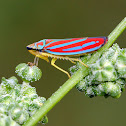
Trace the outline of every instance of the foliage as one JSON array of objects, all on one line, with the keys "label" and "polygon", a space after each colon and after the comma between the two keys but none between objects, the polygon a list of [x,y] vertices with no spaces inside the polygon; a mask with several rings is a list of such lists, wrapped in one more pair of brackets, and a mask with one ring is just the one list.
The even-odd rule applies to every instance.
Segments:
[{"label": "foliage", "polygon": [[[85,95],[90,97],[99,96],[103,96],[107,97],[110,96],[114,98],[118,98],[121,96],[121,92],[125,90],[124,89],[126,83],[125,78],[126,80],[126,49],[120,49],[118,45],[119,44],[114,44],[112,47],[104,51],[104,52],[98,60],[93,64],[89,65],[90,69],[90,71],[89,75],[88,75],[81,80],[80,81],[76,86],[76,87],[79,91],[84,92]],[[83,66],[79,63],[77,65],[70,68],[71,74],[74,74],[75,71]],[[90,57],[90,54],[87,56],[86,57]],[[82,57],[82,59],[85,58],[85,57]]]},{"label": "foliage", "polygon": [[[40,97],[37,95],[36,88],[29,85],[29,81],[33,82],[34,81],[39,80],[42,74],[41,70],[38,67],[34,66],[30,66],[24,63],[21,63],[23,64],[19,64],[16,68],[16,71],[21,78],[23,79],[23,83],[21,84],[18,83],[18,79],[15,77],[14,76],[7,79],[3,77],[2,80],[0,87],[0,126],[7,126],[7,124],[10,126],[18,126],[23,124],[42,106],[46,100],[44,97]],[[45,116],[39,121],[42,123],[47,123],[48,121],[48,120],[47,116]],[[35,75],[36,74],[38,75]]]}]

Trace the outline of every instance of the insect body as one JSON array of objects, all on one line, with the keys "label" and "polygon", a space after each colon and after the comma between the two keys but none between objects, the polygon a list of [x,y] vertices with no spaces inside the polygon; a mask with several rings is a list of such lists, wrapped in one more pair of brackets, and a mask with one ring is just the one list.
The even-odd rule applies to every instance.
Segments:
[{"label": "insect body", "polygon": [[28,45],[27,48],[31,54],[35,55],[35,56],[45,60],[48,62],[49,62],[48,57],[52,57],[51,64],[52,65],[55,67],[68,75],[68,77],[70,77],[69,73],[56,65],[55,66],[55,62],[58,58],[63,59],[70,60],[73,64],[75,60],[79,62],[87,67],[87,65],[83,63],[80,59],[76,58],[71,58],[73,57],[83,55],[86,53],[92,52],[97,50],[103,46],[103,45],[107,43],[108,39],[107,37],[82,37],[84,38],[79,38],[61,39],[44,39],[32,44]]}]

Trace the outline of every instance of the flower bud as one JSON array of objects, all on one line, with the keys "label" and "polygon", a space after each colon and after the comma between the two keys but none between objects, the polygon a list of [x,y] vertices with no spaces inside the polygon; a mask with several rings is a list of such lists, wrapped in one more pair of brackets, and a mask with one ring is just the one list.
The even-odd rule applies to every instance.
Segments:
[{"label": "flower bud", "polygon": [[86,90],[87,86],[85,79],[84,79],[80,81],[76,86],[77,89],[82,92]]},{"label": "flower bud", "polygon": [[32,101],[32,104],[35,104],[40,107],[43,105],[46,100],[44,97],[39,97],[35,99]]},{"label": "flower bud", "polygon": [[70,66],[69,70],[72,76],[78,69],[79,68],[75,65],[71,67]]},{"label": "flower bud", "polygon": [[93,86],[89,86],[85,91],[85,95],[91,98],[95,96],[94,89],[94,87]]},{"label": "flower bud", "polygon": [[122,92],[126,91],[125,90],[125,86],[126,82],[125,80],[121,78],[121,79],[116,80],[116,85],[117,83],[120,87]]},{"label": "flower bud", "polygon": [[117,78],[117,74],[114,68],[114,67],[110,61],[106,59],[103,58],[101,59],[97,62],[91,66],[92,73],[94,77],[95,80],[100,82],[107,81],[115,81]]},{"label": "flower bud", "polygon": [[19,64],[16,68],[16,73],[19,74],[17,75],[21,77],[23,81],[29,82],[33,82],[39,80],[41,78],[42,74],[41,70],[36,66],[31,65],[31,66],[27,64],[23,63],[21,64]]},{"label": "flower bud", "polygon": [[13,105],[10,105],[9,110],[9,117],[10,115],[12,119],[16,121],[16,122],[20,124],[24,124],[25,121],[26,123],[27,119],[28,121],[29,115],[27,111],[22,108],[24,107],[22,107],[17,104]]},{"label": "flower bud", "polygon": [[43,105],[46,100],[44,97],[39,97],[37,98],[30,102],[32,103],[29,105],[29,111],[31,117],[34,113],[35,114],[36,111]]},{"label": "flower bud", "polygon": [[88,88],[88,86],[92,85],[93,81],[93,76],[91,75],[89,75],[87,76],[79,82],[76,86],[76,87],[78,90],[83,92],[84,91]]},{"label": "flower bud", "polygon": [[41,122],[43,123],[41,124],[45,124],[48,123],[48,118],[49,117],[45,116],[43,117]]},{"label": "flower bud", "polygon": [[1,114],[0,112],[0,126],[21,126],[19,125],[14,121],[13,122],[12,118],[4,114]]},{"label": "flower bud", "polygon": [[13,76],[11,77],[8,79],[7,79],[4,77],[2,77],[2,81],[1,85],[7,89],[8,90],[9,90],[13,89],[18,82],[17,78]]},{"label": "flower bud", "polygon": [[22,92],[23,96],[26,96],[33,99],[38,97],[37,96],[36,88],[29,85],[27,87],[22,89]]},{"label": "flower bud", "polygon": [[101,85],[100,83],[97,87],[96,85],[95,91],[97,96],[104,96],[105,94],[105,89],[104,91],[105,85],[103,82]]},{"label": "flower bud", "polygon": [[116,68],[118,72],[120,77],[125,78],[126,78],[126,49],[122,49],[120,52],[119,56],[118,56],[116,64]]},{"label": "flower bud", "polygon": [[102,58],[109,60],[112,64],[115,64],[120,51],[120,49],[117,43],[116,44],[112,44],[114,45],[103,53]]},{"label": "flower bud", "polygon": [[121,89],[119,85],[112,82],[106,82],[105,85],[105,93],[108,94],[114,98],[119,98],[121,95]]},{"label": "flower bud", "polygon": [[8,94],[6,95],[2,95],[0,98],[0,103],[8,105],[15,99],[11,99],[13,98]]},{"label": "flower bud", "polygon": [[25,63],[20,63],[17,67],[16,65],[15,71],[16,69],[15,73],[16,72],[18,76],[22,76],[22,71],[27,67],[29,66]]},{"label": "flower bud", "polygon": [[7,114],[7,105],[5,104],[0,103],[0,113],[5,114]]}]

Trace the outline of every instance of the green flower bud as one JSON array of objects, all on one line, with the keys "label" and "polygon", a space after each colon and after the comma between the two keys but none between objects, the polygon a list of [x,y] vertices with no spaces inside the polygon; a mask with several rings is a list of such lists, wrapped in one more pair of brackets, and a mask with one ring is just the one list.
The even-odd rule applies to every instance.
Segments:
[{"label": "green flower bud", "polygon": [[90,86],[85,90],[85,95],[91,98],[95,96],[94,89],[94,87]]},{"label": "green flower bud", "polygon": [[16,123],[16,122],[11,119],[11,117],[5,115],[0,113],[0,126],[20,126],[20,125]]},{"label": "green flower bud", "polygon": [[16,99],[16,100],[19,104],[19,106],[21,106],[26,110],[28,110],[29,106],[31,102],[31,99],[27,96],[21,96]]},{"label": "green flower bud", "polygon": [[29,119],[29,115],[27,111],[22,108],[24,107],[22,107],[17,104],[12,104],[9,108],[9,117],[10,115],[12,119],[16,121],[16,122],[20,124],[24,124],[24,122],[25,122]]},{"label": "green flower bud", "polygon": [[13,99],[16,99],[19,95],[20,97],[21,91],[20,93],[21,87],[21,85],[20,84],[16,84],[14,88],[8,91],[8,95],[9,93],[10,95]]},{"label": "green flower bud", "polygon": [[118,95],[112,97],[115,98],[120,98],[121,94],[120,92]]},{"label": "green flower bud", "polygon": [[93,74],[95,80],[100,82],[107,81],[115,81],[117,78],[117,74],[114,68],[114,67],[111,62],[106,59],[103,58],[101,59],[97,62],[95,64],[91,65],[92,74]]},{"label": "green flower bud", "polygon": [[72,76],[78,69],[79,68],[75,65],[71,67],[70,66],[69,70]]},{"label": "green flower bud", "polygon": [[26,81],[30,81],[33,82],[39,80],[41,78],[42,74],[41,70],[37,67],[35,66],[31,66],[29,67],[28,67],[25,69],[24,70],[22,73],[22,75]]},{"label": "green flower bud", "polygon": [[18,82],[17,78],[13,76],[14,77],[12,77],[8,79],[4,78],[6,77],[2,77],[2,81],[1,85],[7,89],[8,90],[9,90],[13,89]]},{"label": "green flower bud", "polygon": [[108,94],[114,98],[119,98],[121,95],[121,89],[119,85],[112,82],[106,82],[105,85],[105,93]]},{"label": "green flower bud", "polygon": [[[15,84],[12,79],[10,80],[9,79],[5,79],[5,81],[2,81],[1,86],[0,86],[0,93],[1,95],[5,95],[7,94],[12,97],[14,100],[16,97],[20,95],[20,89],[21,89],[21,85],[20,84]],[[11,83],[12,81],[13,83]],[[5,83],[5,82],[7,82]],[[9,81],[8,80],[9,80]],[[9,82],[9,83],[8,83]]]},{"label": "green flower bud", "polygon": [[34,115],[36,111],[41,107],[37,105],[39,104],[37,104],[33,103],[29,105],[29,112],[30,116]]},{"label": "green flower bud", "polygon": [[21,91],[21,84],[16,84],[13,90],[12,92],[11,90],[11,96],[14,98],[18,97],[19,95],[20,97]]},{"label": "green flower bud", "polygon": [[33,95],[32,95],[31,99],[32,101],[38,97],[38,96],[39,95],[35,94]]},{"label": "green flower bud", "polygon": [[30,66],[26,64],[22,63],[23,64],[19,64],[16,68],[16,72],[18,75],[19,76],[23,79],[21,80],[28,82],[26,81],[30,82],[33,82],[39,80],[41,78],[42,74],[41,70],[36,66]]},{"label": "green flower bud", "polygon": [[5,104],[0,103],[0,113],[5,114],[7,114],[7,105]]},{"label": "green flower bud", "polygon": [[4,95],[7,94],[7,90],[6,87],[5,87],[2,85],[0,85],[0,95]]},{"label": "green flower bud", "polygon": [[120,79],[116,80],[116,85],[117,83],[120,87],[122,92],[125,91],[125,87],[126,81],[123,79]]},{"label": "green flower bud", "polygon": [[112,44],[114,45],[103,53],[102,58],[109,60],[112,64],[115,64],[120,51],[120,49],[118,45],[119,44]]},{"label": "green flower bud", "polygon": [[23,107],[23,109],[27,111],[29,107],[29,103],[25,102],[20,102],[19,105]]},{"label": "green flower bud", "polygon": [[41,124],[45,124],[48,123],[48,118],[49,117],[45,116],[43,117],[41,122],[43,123]]},{"label": "green flower bud", "polygon": [[13,99],[12,98],[12,97],[7,94],[6,95],[2,95],[0,98],[0,103],[8,105],[15,100]]},{"label": "green flower bud", "polygon": [[104,83],[102,84],[98,84],[100,85],[96,86],[95,91],[96,95],[99,96],[104,96],[105,94],[105,84]]},{"label": "green flower bud", "polygon": [[87,85],[85,79],[84,79],[80,81],[76,86],[77,89],[82,92],[86,90],[88,86]]},{"label": "green flower bud", "polygon": [[18,84],[18,79],[14,76],[11,77],[7,80],[11,83],[9,84],[14,83]]},{"label": "green flower bud", "polygon": [[117,59],[116,66],[116,68],[118,72],[120,77],[125,78],[126,78],[126,49],[121,49],[120,53]]},{"label": "green flower bud", "polygon": [[39,97],[37,98],[30,102],[32,103],[29,105],[29,113],[31,117],[34,113],[35,114],[36,111],[43,105],[46,100],[44,97]]},{"label": "green flower bud", "polygon": [[17,75],[21,77],[22,75],[22,71],[27,67],[29,66],[25,63],[22,63],[18,65],[17,67],[16,65],[15,71],[16,69],[15,73],[16,71]]},{"label": "green flower bud", "polygon": [[87,86],[90,86],[92,84],[93,80],[93,76],[91,75],[89,75],[87,76],[79,82],[76,86],[76,87],[78,90],[83,92],[84,91],[89,87]]},{"label": "green flower bud", "polygon": [[25,91],[23,88],[22,93],[24,96],[27,96],[31,98],[35,98],[36,96],[36,88],[35,87],[31,87],[29,84],[25,89]]},{"label": "green flower bud", "polygon": [[35,99],[32,101],[32,104],[35,104],[39,106],[38,108],[42,106],[46,100],[44,97],[39,97]]}]

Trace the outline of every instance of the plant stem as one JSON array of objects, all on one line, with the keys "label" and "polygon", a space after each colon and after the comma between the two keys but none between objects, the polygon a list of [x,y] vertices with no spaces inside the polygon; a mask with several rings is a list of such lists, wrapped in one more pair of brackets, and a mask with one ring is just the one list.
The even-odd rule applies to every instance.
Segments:
[{"label": "plant stem", "polygon": [[[38,123],[39,120],[43,118],[45,114],[46,114],[61,100],[75,85],[83,78],[87,75],[88,75],[89,71],[89,68],[87,68],[83,66],[82,68],[81,68],[68,80],[51,96],[37,112],[31,117],[29,119],[24,125],[25,126],[33,126],[37,123]],[[90,64],[94,63],[99,58],[103,52],[104,51],[109,48],[118,37],[126,28],[126,18],[124,18],[118,25],[110,34],[108,37],[108,43],[105,45],[95,53],[92,56],[88,61],[87,63]]]}]

